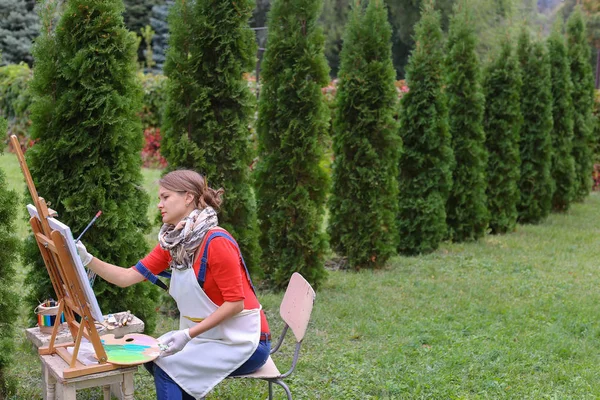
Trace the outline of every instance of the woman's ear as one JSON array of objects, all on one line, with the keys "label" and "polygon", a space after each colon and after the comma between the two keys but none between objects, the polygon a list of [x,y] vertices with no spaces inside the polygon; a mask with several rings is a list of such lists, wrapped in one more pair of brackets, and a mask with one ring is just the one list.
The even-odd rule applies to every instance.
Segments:
[{"label": "woman's ear", "polygon": [[193,204],[195,208],[194,200],[194,196],[192,193],[188,192],[186,192],[185,198],[185,202],[186,206],[190,204]]}]

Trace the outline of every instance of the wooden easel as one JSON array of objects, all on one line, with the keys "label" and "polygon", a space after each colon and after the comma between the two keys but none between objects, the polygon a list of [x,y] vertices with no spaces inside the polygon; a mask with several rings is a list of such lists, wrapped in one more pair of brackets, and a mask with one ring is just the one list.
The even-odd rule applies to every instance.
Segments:
[{"label": "wooden easel", "polygon": [[[57,314],[48,346],[38,348],[40,355],[58,354],[69,366],[63,373],[64,378],[70,378],[117,369],[120,367],[107,362],[107,356],[99,335],[87,300],[76,271],[76,267],[67,249],[67,242],[61,233],[50,228],[47,218],[56,216],[56,212],[48,208],[44,199],[39,197],[28,168],[17,137],[12,134],[11,141],[16,153],[31,196],[40,218],[32,217],[30,222],[34,235],[50,277],[59,305]],[[99,364],[86,366],[77,360],[82,337],[87,338],[92,344]],[[64,312],[66,323],[75,341],[56,345],[55,341],[60,323],[60,315]],[[69,353],[66,348],[74,345],[73,354]],[[76,322],[75,313],[81,317],[81,322]]]}]

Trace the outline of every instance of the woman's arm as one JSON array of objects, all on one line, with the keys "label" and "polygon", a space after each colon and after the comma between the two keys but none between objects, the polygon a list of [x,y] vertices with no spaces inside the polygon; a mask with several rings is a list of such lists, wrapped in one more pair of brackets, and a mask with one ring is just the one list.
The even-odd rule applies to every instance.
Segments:
[{"label": "woman's arm", "polygon": [[142,281],[145,279],[143,275],[133,268],[124,268],[102,261],[95,257],[93,257],[91,261],[87,266],[87,267],[107,281],[120,287],[126,287]]},{"label": "woman's arm", "polygon": [[244,308],[244,300],[233,302],[224,302],[218,309],[203,320],[195,325],[194,327],[190,328],[189,335],[193,338],[209,330],[242,311]]}]

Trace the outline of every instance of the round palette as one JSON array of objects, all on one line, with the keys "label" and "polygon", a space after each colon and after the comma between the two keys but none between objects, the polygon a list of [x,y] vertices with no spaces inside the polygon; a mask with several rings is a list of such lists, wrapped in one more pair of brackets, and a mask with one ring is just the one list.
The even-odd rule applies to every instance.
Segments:
[{"label": "round palette", "polygon": [[147,335],[136,333],[127,334],[122,337],[117,339],[113,334],[109,334],[101,336],[101,341],[107,355],[107,361],[114,364],[121,365],[135,365],[147,362],[152,361],[158,357],[160,353],[157,339]]}]

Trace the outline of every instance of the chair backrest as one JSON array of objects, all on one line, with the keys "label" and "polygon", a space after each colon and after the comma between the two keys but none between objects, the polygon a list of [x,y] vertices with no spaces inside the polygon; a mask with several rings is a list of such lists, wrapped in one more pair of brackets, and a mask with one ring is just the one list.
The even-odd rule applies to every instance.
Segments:
[{"label": "chair backrest", "polygon": [[301,342],[305,335],[313,307],[315,297],[315,293],[311,285],[298,273],[296,272],[292,275],[280,306],[280,315],[283,320],[290,327],[296,338],[297,342]]}]

